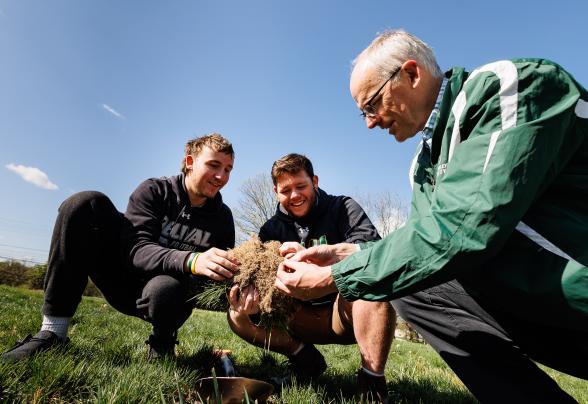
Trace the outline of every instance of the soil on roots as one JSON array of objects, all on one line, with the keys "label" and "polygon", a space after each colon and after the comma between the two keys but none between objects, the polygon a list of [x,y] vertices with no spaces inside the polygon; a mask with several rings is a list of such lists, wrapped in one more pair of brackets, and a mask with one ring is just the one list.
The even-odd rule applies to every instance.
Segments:
[{"label": "soil on roots", "polygon": [[299,304],[296,300],[280,292],[274,285],[279,264],[284,260],[279,254],[280,242],[274,241],[263,243],[255,236],[231,250],[235,258],[240,264],[240,269],[233,279],[235,283],[239,285],[240,291],[252,284],[259,291],[261,316],[271,323],[279,323],[286,322],[287,318],[295,312]]}]

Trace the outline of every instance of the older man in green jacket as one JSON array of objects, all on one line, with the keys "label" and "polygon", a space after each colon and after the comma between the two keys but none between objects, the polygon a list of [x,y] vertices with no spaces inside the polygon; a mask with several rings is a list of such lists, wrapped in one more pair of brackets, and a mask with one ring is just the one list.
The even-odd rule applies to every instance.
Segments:
[{"label": "older man in green jacket", "polygon": [[277,287],[298,298],[311,298],[336,289],[347,299],[392,300],[397,312],[414,326],[440,354],[481,402],[574,402],[563,390],[528,358],[582,378],[588,378],[588,138],[588,93],[561,66],[543,59],[521,59],[487,64],[469,73],[458,67],[442,74],[430,49],[419,39],[403,31],[389,31],[378,37],[356,58],[350,84],[352,94],[370,129],[378,126],[402,141],[422,131],[423,138],[410,169],[413,194],[411,215],[405,225],[381,241],[357,246],[343,244],[306,250],[285,263],[278,273]]}]

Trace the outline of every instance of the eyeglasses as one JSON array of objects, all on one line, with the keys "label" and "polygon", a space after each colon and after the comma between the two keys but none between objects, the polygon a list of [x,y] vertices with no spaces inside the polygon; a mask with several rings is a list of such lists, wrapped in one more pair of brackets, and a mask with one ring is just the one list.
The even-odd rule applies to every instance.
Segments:
[{"label": "eyeglasses", "polygon": [[372,104],[376,98],[389,81],[401,70],[402,66],[399,66],[393,71],[389,77],[367,102],[365,106],[361,111],[361,115],[363,119],[368,118],[374,118],[377,114],[376,105]]}]

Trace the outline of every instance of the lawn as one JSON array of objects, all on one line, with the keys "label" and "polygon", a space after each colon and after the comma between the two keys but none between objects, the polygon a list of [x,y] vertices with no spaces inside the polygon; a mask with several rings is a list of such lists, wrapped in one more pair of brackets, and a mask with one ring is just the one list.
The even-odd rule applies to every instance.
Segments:
[{"label": "lawn", "polygon": [[[71,343],[64,349],[52,350],[29,360],[14,364],[0,363],[0,401],[36,403],[47,402],[98,402],[102,403],[193,402],[197,397],[194,387],[197,379],[210,375],[214,360],[211,354],[213,348],[231,349],[236,370],[243,376],[264,379],[284,373],[286,368],[282,357],[250,346],[231,333],[223,313],[196,310],[179,332],[178,360],[153,363],[146,363],[147,347],[144,343],[150,331],[149,324],[141,320],[125,316],[115,311],[100,298],[84,298],[73,320],[70,330]],[[476,401],[435,352],[427,345],[396,340],[385,372],[394,403],[472,403]],[[330,367],[316,383],[309,386],[292,386],[271,397],[269,403],[354,403],[355,373],[360,363],[356,346],[319,346]],[[43,293],[0,285],[0,350],[4,351],[28,333],[34,334],[39,328]],[[560,385],[580,402],[588,404],[588,382],[548,370]]]}]

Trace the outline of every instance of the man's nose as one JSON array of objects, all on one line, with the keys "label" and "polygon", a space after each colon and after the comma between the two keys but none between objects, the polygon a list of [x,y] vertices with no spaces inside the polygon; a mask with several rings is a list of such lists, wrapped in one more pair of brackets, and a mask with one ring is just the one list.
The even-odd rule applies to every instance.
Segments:
[{"label": "man's nose", "polygon": [[302,194],[300,192],[294,189],[295,190],[292,190],[290,195],[290,199],[293,199],[298,197]]},{"label": "man's nose", "polygon": [[377,126],[377,125],[379,121],[379,117],[380,116],[376,115],[373,117],[366,116],[365,121],[368,128],[368,129],[372,129]]},{"label": "man's nose", "polygon": [[229,175],[226,171],[222,170],[221,170],[216,173],[216,178],[221,181],[223,181],[223,182],[228,180]]}]

